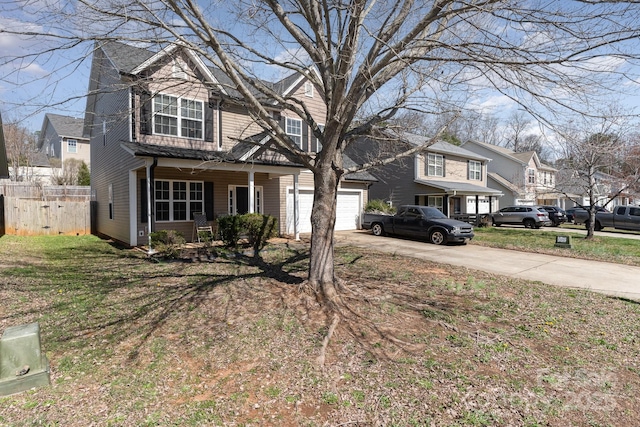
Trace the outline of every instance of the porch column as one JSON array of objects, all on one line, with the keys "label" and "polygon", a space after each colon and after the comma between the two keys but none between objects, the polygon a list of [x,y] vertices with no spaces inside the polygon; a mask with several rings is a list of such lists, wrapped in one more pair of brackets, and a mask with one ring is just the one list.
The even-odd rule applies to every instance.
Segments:
[{"label": "porch column", "polygon": [[478,216],[479,212],[479,195],[476,194],[475,197],[475,211],[476,217]]},{"label": "porch column", "polygon": [[294,192],[293,197],[294,207],[293,205],[294,221],[294,237],[296,241],[300,241],[299,224],[299,186],[298,179],[299,177],[297,173],[293,175],[293,190]]},{"label": "porch column", "polygon": [[248,212],[251,213],[255,213],[255,193],[254,176],[255,172],[253,171],[249,171],[248,184],[248,203],[249,201]]}]

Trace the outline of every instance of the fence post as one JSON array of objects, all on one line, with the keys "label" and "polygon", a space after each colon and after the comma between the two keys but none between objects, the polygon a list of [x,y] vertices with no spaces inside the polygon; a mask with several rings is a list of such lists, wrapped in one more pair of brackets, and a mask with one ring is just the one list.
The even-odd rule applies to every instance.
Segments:
[{"label": "fence post", "polygon": [[6,234],[5,221],[5,211],[4,205],[5,207],[4,199],[4,195],[0,193],[0,236],[2,236]]}]

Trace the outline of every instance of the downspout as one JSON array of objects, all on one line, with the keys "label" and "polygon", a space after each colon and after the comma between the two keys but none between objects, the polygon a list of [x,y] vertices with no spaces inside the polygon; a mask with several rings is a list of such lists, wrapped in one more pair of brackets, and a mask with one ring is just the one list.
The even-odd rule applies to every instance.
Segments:
[{"label": "downspout", "polygon": [[223,149],[222,148],[222,127],[221,129],[222,123],[222,104],[221,100],[217,100],[216,119],[217,140],[217,145],[218,151]]},{"label": "downspout", "polygon": [[152,184],[154,180],[154,170],[157,165],[158,161],[157,157],[154,157],[152,163],[147,166],[146,176],[147,206],[148,237],[148,254],[149,256],[156,252],[152,248],[151,238],[151,234],[154,230],[153,217],[152,209],[153,203],[152,197],[153,195],[152,188]]}]

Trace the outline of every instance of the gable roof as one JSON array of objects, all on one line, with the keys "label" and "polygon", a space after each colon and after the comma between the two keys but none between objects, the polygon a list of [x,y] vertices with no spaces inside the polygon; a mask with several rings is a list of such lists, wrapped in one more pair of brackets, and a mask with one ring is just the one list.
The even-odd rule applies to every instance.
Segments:
[{"label": "gable roof", "polygon": [[[446,154],[453,155],[474,160],[485,161],[490,161],[490,159],[456,145],[447,142],[442,140],[439,140],[425,148],[425,152],[431,152],[441,154]],[[430,139],[429,137],[408,133],[402,133],[401,137],[414,146],[418,146],[424,144]]]},{"label": "gable roof", "polygon": [[532,159],[533,159],[539,169],[543,169],[551,171],[556,171],[556,169],[549,165],[542,163],[535,151],[517,152],[507,148],[483,142],[472,140],[468,140],[461,145],[474,144],[498,154],[503,157],[516,162],[524,166],[528,165]]},{"label": "gable roof", "polygon": [[83,134],[84,119],[50,113],[46,113],[44,118],[42,127],[38,139],[38,147],[42,147],[44,141],[46,129],[47,129],[49,123],[59,138],[82,139],[86,139]]},{"label": "gable roof", "polygon": [[[157,51],[147,48],[138,47],[115,41],[104,42],[100,47],[115,69],[122,74],[138,75],[145,70],[164,59],[173,55],[177,50],[182,49],[210,81],[222,94],[234,99],[241,99],[242,97],[235,84],[224,71],[217,67],[205,64],[201,57],[192,50],[178,42],[170,44]],[[260,79],[259,81],[279,94],[283,95],[290,91],[304,79],[304,75],[295,72],[275,83]],[[258,99],[265,99],[264,95],[249,84],[249,88]]]}]

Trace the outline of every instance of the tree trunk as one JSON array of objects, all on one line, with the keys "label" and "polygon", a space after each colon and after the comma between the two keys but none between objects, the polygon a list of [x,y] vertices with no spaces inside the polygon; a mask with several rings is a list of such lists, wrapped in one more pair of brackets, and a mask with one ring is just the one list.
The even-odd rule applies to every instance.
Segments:
[{"label": "tree trunk", "polygon": [[338,173],[329,160],[314,170],[314,199],[311,220],[312,231],[310,253],[310,263],[308,280],[322,303],[333,304],[339,296],[336,287],[334,271],[334,232],[336,216],[337,190],[339,179]]}]

